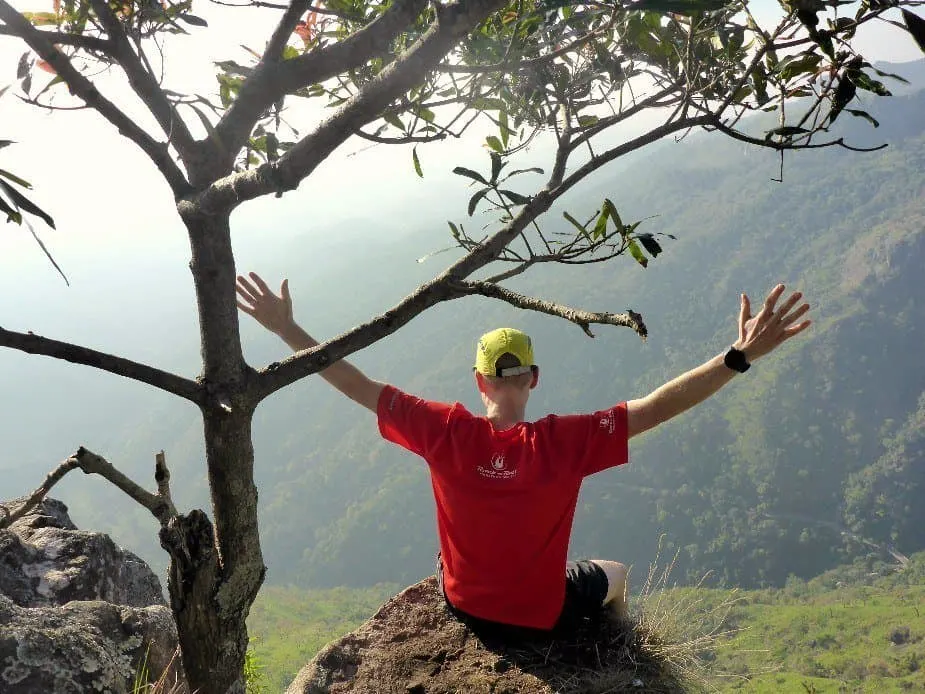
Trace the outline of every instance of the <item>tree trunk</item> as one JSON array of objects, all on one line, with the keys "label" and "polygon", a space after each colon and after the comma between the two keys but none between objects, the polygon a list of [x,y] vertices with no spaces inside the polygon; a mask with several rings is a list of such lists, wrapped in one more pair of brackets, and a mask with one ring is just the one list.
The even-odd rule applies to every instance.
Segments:
[{"label": "tree trunk", "polygon": [[214,526],[201,510],[176,518],[161,533],[161,543],[172,555],[168,587],[178,630],[183,664],[191,689],[199,694],[236,694],[244,692],[243,668],[248,639],[245,620],[266,574],[259,539],[257,516],[257,492],[253,475],[254,454],[251,436],[251,424],[255,398],[252,393],[254,371],[243,362],[235,297],[235,267],[231,244],[228,212],[208,216],[181,202],[180,211],[189,232],[192,253],[191,268],[195,285],[200,322],[204,381],[207,393],[202,409],[208,477]]}]

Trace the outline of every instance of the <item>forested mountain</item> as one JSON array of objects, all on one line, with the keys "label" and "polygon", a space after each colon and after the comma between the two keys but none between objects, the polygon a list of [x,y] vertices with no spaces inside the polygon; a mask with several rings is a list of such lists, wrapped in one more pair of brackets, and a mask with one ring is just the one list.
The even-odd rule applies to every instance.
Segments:
[{"label": "forested mountain", "polygon": [[[583,217],[609,196],[625,220],[646,218],[640,229],[660,234],[664,252],[644,270],[631,261],[569,269],[543,268],[510,282],[510,286],[567,304],[598,310],[634,309],[644,315],[651,337],[643,344],[630,330],[599,327],[590,341],[572,324],[472,298],[442,305],[354,359],[369,375],[432,399],[459,400],[475,412],[480,407],[470,370],[477,335],[505,323],[532,333],[543,374],[527,415],[587,411],[642,394],[724,349],[734,340],[739,291],[757,301],[778,279],[804,292],[814,307],[815,324],[808,334],[759,363],[710,402],[631,443],[631,465],[599,474],[586,481],[578,508],[572,555],[614,558],[645,566],[663,535],[665,552],[680,551],[676,576],[699,577],[709,569],[718,581],[747,586],[782,583],[788,575],[813,576],[858,552],[897,550],[906,554],[925,548],[925,523],[919,499],[925,489],[925,369],[921,354],[925,330],[925,92],[870,103],[880,129],[844,115],[842,128],[851,142],[890,142],[888,149],[865,155],[836,149],[786,156],[781,183],[778,156],[714,136],[695,136],[649,149],[570,198],[564,208]],[[373,416],[311,378],[260,406],[254,430],[268,582],[323,586],[410,582],[431,570],[436,541],[429,479],[423,462],[379,440]],[[415,258],[446,245],[444,220],[451,214],[435,208],[400,219],[376,219],[381,234],[359,234],[370,220],[344,225],[323,241],[295,242],[255,269],[272,277],[291,276],[298,320],[321,339],[388,307],[445,263],[446,254],[416,264]],[[180,503],[206,504],[198,417],[191,408],[159,399],[142,416],[124,403],[128,424],[109,434],[108,456],[140,465],[162,446],[174,462]],[[99,482],[72,481],[65,496],[84,525],[114,530],[119,539],[158,562],[154,522],[124,505]],[[285,355],[284,346],[249,324],[248,359],[257,365]],[[547,224],[560,224],[560,212],[553,212]]]}]

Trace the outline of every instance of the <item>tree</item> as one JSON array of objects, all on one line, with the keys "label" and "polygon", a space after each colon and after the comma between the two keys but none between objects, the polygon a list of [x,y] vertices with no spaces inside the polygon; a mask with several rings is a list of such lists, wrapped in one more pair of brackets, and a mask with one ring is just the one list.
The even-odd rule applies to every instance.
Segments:
[{"label": "tree", "polygon": [[[192,688],[202,693],[243,691],[242,673],[247,641],[245,619],[265,575],[259,540],[251,426],[253,412],[262,399],[391,334],[422,312],[441,302],[475,294],[562,317],[590,333],[590,324],[626,326],[646,336],[641,315],[586,311],[515,293],[503,282],[541,263],[602,263],[627,253],[643,267],[662,250],[656,235],[625,221],[607,198],[593,215],[563,213],[564,222],[543,217],[562,195],[610,162],[664,138],[702,129],[781,152],[850,145],[828,131],[843,113],[876,121],[853,104],[859,89],[888,96],[882,74],[851,47],[865,25],[884,20],[910,32],[925,50],[924,21],[910,11],[920,0],[863,3],[852,16],[840,16],[841,0],[799,0],[784,6],[777,22],[764,25],[742,0],[638,0],[632,3],[493,0],[367,2],[363,0],[292,1],[286,5],[250,0],[241,5],[279,14],[276,26],[260,52],[245,47],[241,59],[217,61],[218,99],[165,89],[158,59],[173,41],[207,29],[187,0],[55,0],[50,12],[20,12],[0,0],[0,33],[27,44],[17,70],[22,99],[48,109],[70,99],[94,110],[146,154],[168,183],[189,236],[201,334],[202,373],[193,379],[64,342],[0,328],[0,345],[85,364],[146,383],[196,403],[202,414],[212,511],[179,512],[171,502],[167,467],[162,455],[156,465],[157,494],[149,492],[83,447],[51,474],[23,506],[5,513],[6,524],[73,468],[102,475],[151,511],[161,525],[159,540],[171,557],[168,590],[179,633],[183,665]],[[292,191],[343,143],[354,137],[385,145],[413,145],[411,166],[423,176],[418,147],[463,134],[473,123],[488,120],[498,132],[484,141],[489,153],[485,173],[462,167],[453,170],[476,185],[467,213],[488,209],[493,219],[478,235],[453,220],[448,225],[460,258],[387,312],[309,350],[258,370],[244,361],[239,334],[229,216],[237,206],[256,197]],[[115,68],[157,127],[147,130],[87,76],[101,68]],[[538,138],[553,144],[549,168],[507,169],[521,151]],[[763,121],[745,117],[763,110],[777,114],[776,126],[761,132]],[[335,107],[325,119],[310,107],[318,102]],[[547,177],[541,185],[514,190],[537,176]],[[44,71],[49,81],[39,89],[34,84]],[[288,123],[298,117],[303,135]]]}]

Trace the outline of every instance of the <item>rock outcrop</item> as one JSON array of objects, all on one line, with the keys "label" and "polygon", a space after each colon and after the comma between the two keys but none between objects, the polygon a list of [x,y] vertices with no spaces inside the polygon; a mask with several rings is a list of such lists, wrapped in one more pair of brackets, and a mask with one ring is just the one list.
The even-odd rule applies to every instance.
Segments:
[{"label": "rock outcrop", "polygon": [[[68,516],[65,504],[48,499],[0,533],[0,690],[5,694],[57,694],[103,692],[118,694],[131,691],[141,672],[146,671],[152,681],[165,672],[168,682],[179,680],[179,659],[174,657],[177,645],[176,627],[170,610],[166,607],[158,578],[139,557],[116,546],[108,535],[78,530]],[[19,499],[4,505],[16,509]]]},{"label": "rock outcrop", "polygon": [[602,694],[606,692],[683,692],[685,687],[667,663],[658,658],[659,647],[643,625],[630,623],[620,628],[603,619],[570,639],[504,645],[483,640],[449,613],[437,591],[435,579],[431,578],[410,587],[392,599],[358,629],[325,648],[297,675],[286,694],[551,694]]}]

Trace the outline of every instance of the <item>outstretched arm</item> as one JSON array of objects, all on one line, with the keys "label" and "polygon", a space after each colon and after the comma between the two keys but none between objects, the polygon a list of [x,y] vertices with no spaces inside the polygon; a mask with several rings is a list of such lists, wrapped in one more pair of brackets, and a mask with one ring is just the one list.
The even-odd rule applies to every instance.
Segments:
[{"label": "outstretched arm", "polygon": [[[711,396],[738,374],[724,364],[724,355],[720,354],[703,364],[663,385],[647,396],[627,403],[628,427],[630,438],[680,414]],[[780,344],[803,331],[812,323],[808,320],[796,322],[809,311],[809,305],[805,303],[796,307],[802,296],[799,292],[792,293],[775,312],[777,303],[784,291],[784,285],[780,284],[769,293],[760,312],[752,319],[750,312],[750,304],[747,296],[742,294],[738,328],[739,335],[733,347],[744,352],[748,361],[752,362],[776,349]]]},{"label": "outstretched arm", "polygon": [[[294,351],[309,349],[319,344],[294,321],[291,298],[287,279],[282,282],[280,296],[275,295],[260,276],[255,273],[249,273],[249,279],[240,275],[237,281],[238,305],[241,310],[254,318],[264,327],[276,334]],[[340,360],[319,373],[324,379],[343,394],[375,413],[383,384],[368,378],[365,374],[345,360]]]}]

